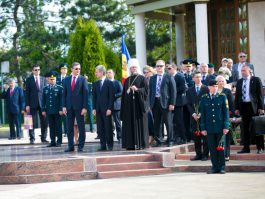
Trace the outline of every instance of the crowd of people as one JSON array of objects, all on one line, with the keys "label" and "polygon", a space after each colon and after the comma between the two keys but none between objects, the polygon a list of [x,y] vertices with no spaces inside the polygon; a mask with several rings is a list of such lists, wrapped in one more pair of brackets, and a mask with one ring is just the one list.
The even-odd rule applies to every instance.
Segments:
[{"label": "crowd of people", "polygon": [[[71,65],[71,75],[67,76],[68,68],[66,64],[60,64],[60,75],[53,71],[49,72],[45,77],[40,76],[40,66],[36,65],[32,66],[32,75],[26,79],[25,92],[19,87],[15,85],[15,79],[9,79],[9,84],[2,93],[1,97],[6,99],[6,103],[10,129],[10,139],[21,138],[20,113],[32,115],[33,123],[33,129],[29,130],[30,144],[34,144],[35,138],[34,130],[37,126],[39,115],[41,127],[41,141],[45,143],[47,135],[47,125],[50,129],[50,142],[48,147],[61,146],[63,133],[68,137],[68,146],[65,152],[74,152],[76,144],[78,152],[82,152],[86,141],[85,125],[85,116],[88,112],[90,124],[90,131],[94,131],[92,113],[96,117],[97,131],[100,142],[100,151],[113,150],[113,130],[115,125],[117,139],[125,149],[130,150],[144,149],[150,146],[157,147],[165,145],[170,146],[184,144],[193,140],[195,144],[196,156],[191,160],[209,160],[209,152],[213,166],[210,173],[224,173],[225,161],[229,161],[230,151],[230,143],[234,142],[232,134],[236,126],[240,126],[242,150],[237,153],[250,153],[250,144],[256,143],[258,155],[264,152],[264,140],[263,135],[256,136],[250,129],[252,117],[264,113],[264,100],[261,79],[255,76],[253,65],[246,62],[247,56],[241,51],[238,55],[238,63],[234,64],[232,59],[223,58],[217,72],[213,64],[207,63],[198,63],[194,60],[190,59],[183,60],[179,66],[173,63],[166,64],[164,60],[157,60],[155,67],[145,66],[141,72],[138,59],[129,59],[128,64],[130,75],[125,81],[123,86],[115,77],[115,71],[106,68],[102,65],[98,65],[95,69],[95,75],[98,80],[92,84],[87,82],[87,78],[80,75],[81,65],[76,62]],[[224,151],[215,149],[219,146],[222,140],[225,146]]]}]

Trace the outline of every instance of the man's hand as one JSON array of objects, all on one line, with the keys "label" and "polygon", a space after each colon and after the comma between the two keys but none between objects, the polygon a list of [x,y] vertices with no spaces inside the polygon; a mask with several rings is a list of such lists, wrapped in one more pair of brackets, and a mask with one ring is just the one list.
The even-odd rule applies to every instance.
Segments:
[{"label": "man's hand", "polygon": [[26,112],[29,113],[30,113],[30,106],[26,106]]},{"label": "man's hand", "polygon": [[223,129],[223,134],[225,135],[230,131],[228,129]]},{"label": "man's hand", "polygon": [[201,134],[204,136],[208,135],[207,134],[207,131],[205,130],[200,132],[202,133]]},{"label": "man's hand", "polygon": [[23,110],[20,112],[23,114],[26,112]]},{"label": "man's hand", "polygon": [[92,111],[94,116],[96,116],[96,110],[94,108],[93,111]]},{"label": "man's hand", "polygon": [[86,114],[87,112],[87,111],[84,107],[81,111],[81,114],[82,116]]},{"label": "man's hand", "polygon": [[62,110],[63,114],[66,115],[67,115],[67,111],[66,107],[63,107]]},{"label": "man's hand", "polygon": [[174,105],[169,105],[169,111],[174,111]]},{"label": "man's hand", "polygon": [[137,91],[139,89],[134,85],[130,87],[133,91]]},{"label": "man's hand", "polygon": [[59,115],[62,115],[60,116],[64,115],[63,112],[64,111],[59,111]]},{"label": "man's hand", "polygon": [[264,110],[262,109],[258,109],[258,111],[259,115],[260,115],[264,114]]},{"label": "man's hand", "polygon": [[112,114],[111,110],[108,109],[106,112],[106,116],[110,116]]},{"label": "man's hand", "polygon": [[42,112],[42,114],[45,118],[46,116],[46,112]]},{"label": "man's hand", "polygon": [[240,114],[239,110],[235,110],[235,115],[239,115]]},{"label": "man's hand", "polygon": [[4,90],[7,91],[9,87],[9,85],[5,84],[4,86]]}]

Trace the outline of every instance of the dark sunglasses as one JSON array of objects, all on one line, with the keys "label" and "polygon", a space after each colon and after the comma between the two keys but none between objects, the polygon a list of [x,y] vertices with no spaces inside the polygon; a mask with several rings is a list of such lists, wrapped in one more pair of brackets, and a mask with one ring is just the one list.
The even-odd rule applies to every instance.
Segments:
[{"label": "dark sunglasses", "polygon": [[167,70],[171,70],[173,68],[168,67]]},{"label": "dark sunglasses", "polygon": [[246,56],[245,55],[241,55],[240,58],[245,58]]},{"label": "dark sunglasses", "polygon": [[156,67],[160,67],[161,68],[165,66],[163,65],[156,65]]},{"label": "dark sunglasses", "polygon": [[34,69],[34,71],[40,71],[40,69]]},{"label": "dark sunglasses", "polygon": [[81,70],[81,68],[76,68],[73,70]]}]

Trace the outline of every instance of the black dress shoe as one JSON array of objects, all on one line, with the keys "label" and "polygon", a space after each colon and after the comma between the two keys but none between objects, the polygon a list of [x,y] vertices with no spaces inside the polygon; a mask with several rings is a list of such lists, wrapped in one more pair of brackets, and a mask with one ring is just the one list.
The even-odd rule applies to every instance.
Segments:
[{"label": "black dress shoe", "polygon": [[40,141],[43,143],[47,143],[49,142],[45,139]]},{"label": "black dress shoe", "polygon": [[107,149],[105,148],[100,148],[96,151],[107,151]]},{"label": "black dress shoe", "polygon": [[221,174],[225,174],[226,173],[225,170],[222,169],[222,171],[221,169],[219,173]]},{"label": "black dress shoe", "polygon": [[56,144],[49,143],[51,144],[47,145],[47,147],[56,147]]},{"label": "black dress shoe", "polygon": [[242,149],[242,150],[237,152],[238,154],[249,153],[250,153],[250,150]]},{"label": "black dress shoe", "polygon": [[34,145],[34,140],[30,140],[30,144],[33,145]]},{"label": "black dress shoe", "polygon": [[57,143],[56,146],[57,147],[61,147],[61,143]]},{"label": "black dress shoe", "polygon": [[162,143],[160,142],[156,142],[156,143],[151,146],[154,147],[161,147],[162,145]]},{"label": "black dress shoe", "polygon": [[220,172],[215,170],[210,169],[212,170],[207,171],[207,174],[216,174]]},{"label": "black dress shoe", "polygon": [[74,148],[68,148],[63,152],[74,152],[75,151]]},{"label": "black dress shoe", "polygon": [[79,152],[83,152],[83,148],[78,148],[77,152],[78,151]]},{"label": "black dress shoe", "polygon": [[199,156],[196,156],[190,159],[192,161],[200,160],[203,159]]},{"label": "black dress shoe", "polygon": [[99,137],[98,135],[95,139],[96,140],[101,138]]},{"label": "black dress shoe", "polygon": [[208,159],[208,157],[205,157],[205,156],[201,158],[201,161],[207,161]]},{"label": "black dress shoe", "polygon": [[261,154],[265,152],[264,151],[263,149],[258,149],[257,152],[257,154]]}]

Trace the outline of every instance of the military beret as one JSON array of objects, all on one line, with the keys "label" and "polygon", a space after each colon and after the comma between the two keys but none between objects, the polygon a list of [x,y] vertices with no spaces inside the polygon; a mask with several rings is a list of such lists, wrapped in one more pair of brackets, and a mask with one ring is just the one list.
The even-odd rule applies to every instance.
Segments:
[{"label": "military beret", "polygon": [[59,74],[55,71],[51,71],[49,72],[48,72],[46,77],[48,77],[52,79],[56,78],[58,75]]},{"label": "military beret", "polygon": [[63,63],[59,65],[59,69],[63,68],[67,69],[68,68],[68,64],[67,63]]},{"label": "military beret", "polygon": [[211,86],[217,85],[217,81],[213,79],[210,80],[208,85]]},{"label": "military beret", "polygon": [[208,64],[208,68],[214,68],[214,64],[210,63]]}]

